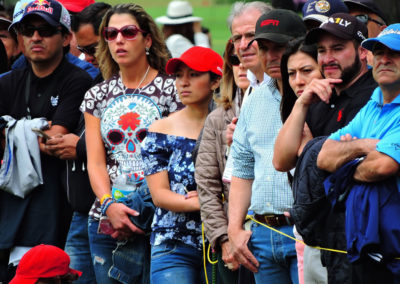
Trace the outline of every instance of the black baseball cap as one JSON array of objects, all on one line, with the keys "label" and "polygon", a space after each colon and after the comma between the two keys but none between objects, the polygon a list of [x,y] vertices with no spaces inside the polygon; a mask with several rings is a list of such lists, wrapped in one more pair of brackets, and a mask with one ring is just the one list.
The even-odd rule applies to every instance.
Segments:
[{"label": "black baseball cap", "polygon": [[318,42],[320,36],[327,33],[331,34],[337,37],[346,40],[356,39],[360,43],[368,37],[368,32],[367,27],[353,16],[349,14],[345,13],[337,13],[330,16],[327,21],[323,22],[320,26],[309,31],[305,39],[306,44],[312,44]]},{"label": "black baseball cap", "polygon": [[269,12],[261,15],[256,24],[254,40],[262,39],[266,39],[278,43],[286,43],[291,40],[298,37],[302,36],[306,34],[306,27],[301,18],[301,17],[294,12],[290,10],[280,9],[274,9]]},{"label": "black baseball cap", "polygon": [[353,8],[361,8],[371,12],[377,15],[383,20],[386,22],[386,18],[384,14],[381,9],[378,8],[378,7],[373,0],[344,0],[344,2],[350,10]]}]

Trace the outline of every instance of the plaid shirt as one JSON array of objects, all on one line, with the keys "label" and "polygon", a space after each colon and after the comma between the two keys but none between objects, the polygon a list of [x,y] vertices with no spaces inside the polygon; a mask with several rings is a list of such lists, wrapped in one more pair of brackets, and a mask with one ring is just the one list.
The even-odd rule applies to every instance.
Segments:
[{"label": "plaid shirt", "polygon": [[280,114],[280,106],[281,96],[277,88],[275,80],[271,80],[266,84],[264,84],[254,90],[243,105],[238,123],[234,133],[233,142],[231,149],[231,153],[234,163],[233,172],[233,176],[243,179],[254,179],[252,187],[252,192],[250,210],[257,214],[280,214],[292,207],[293,201],[292,191],[288,182],[287,174],[283,172],[279,172],[274,169],[272,162],[275,139],[282,125]]}]

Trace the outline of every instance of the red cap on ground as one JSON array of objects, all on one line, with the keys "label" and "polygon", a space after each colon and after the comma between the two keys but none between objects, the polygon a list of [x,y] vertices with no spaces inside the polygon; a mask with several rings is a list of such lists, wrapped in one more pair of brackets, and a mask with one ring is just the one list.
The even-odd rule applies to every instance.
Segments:
[{"label": "red cap on ground", "polygon": [[57,247],[50,245],[41,244],[30,249],[22,258],[16,270],[16,275],[9,284],[35,284],[39,278],[50,278],[64,275],[70,273],[81,276],[82,272],[69,268],[70,260],[69,256],[64,251]]},{"label": "red cap on ground", "polygon": [[74,12],[78,13],[82,11],[83,9],[92,4],[96,2],[93,0],[57,0],[70,12]]},{"label": "red cap on ground", "polygon": [[206,72],[210,71],[222,77],[222,72],[223,60],[221,56],[212,49],[198,46],[194,46],[186,51],[178,58],[173,58],[168,61],[166,67],[166,71],[169,75],[175,73],[179,63],[183,63],[193,70],[201,72]]}]

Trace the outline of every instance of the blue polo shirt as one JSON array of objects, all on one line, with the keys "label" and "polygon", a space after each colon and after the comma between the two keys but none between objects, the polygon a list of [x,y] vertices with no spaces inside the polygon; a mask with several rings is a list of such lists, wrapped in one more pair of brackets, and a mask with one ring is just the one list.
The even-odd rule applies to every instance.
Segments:
[{"label": "blue polo shirt", "polygon": [[[374,91],[369,102],[365,105],[349,124],[330,135],[329,139],[331,139],[339,141],[341,136],[349,133],[352,137],[356,137],[360,139],[367,138],[377,139],[381,140],[377,144],[376,150],[389,156],[400,164],[400,93],[391,103],[383,104],[383,95],[379,87],[374,90]],[[397,177],[397,182],[400,190],[400,179]]]}]

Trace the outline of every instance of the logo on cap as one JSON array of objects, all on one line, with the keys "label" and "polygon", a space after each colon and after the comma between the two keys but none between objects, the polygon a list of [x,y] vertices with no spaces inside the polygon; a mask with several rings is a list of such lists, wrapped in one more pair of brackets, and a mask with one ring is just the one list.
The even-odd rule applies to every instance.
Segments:
[{"label": "logo on cap", "polygon": [[321,23],[321,27],[327,24],[328,22],[331,23],[339,25],[345,27],[345,28],[352,24],[352,22],[350,21],[348,21],[342,18],[338,17],[335,18],[329,17],[327,21],[322,24]]},{"label": "logo on cap", "polygon": [[322,0],[318,1],[315,5],[315,10],[320,13],[325,13],[329,11],[330,9],[330,4],[329,2],[324,0]]},{"label": "logo on cap", "polygon": [[[32,6],[27,9],[27,13],[31,12],[32,11],[42,11],[46,12],[50,14],[53,14],[53,8],[51,7],[49,2],[45,0],[36,0],[31,4]],[[47,7],[44,6],[46,5]]]},{"label": "logo on cap", "polygon": [[269,19],[265,19],[267,20],[262,21],[260,25],[262,28],[262,26],[266,26],[270,25],[277,26],[279,25],[279,20]]}]

